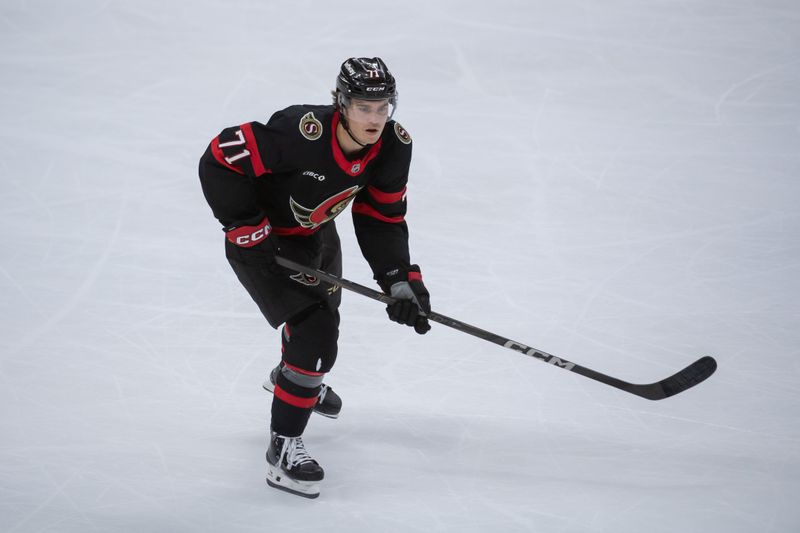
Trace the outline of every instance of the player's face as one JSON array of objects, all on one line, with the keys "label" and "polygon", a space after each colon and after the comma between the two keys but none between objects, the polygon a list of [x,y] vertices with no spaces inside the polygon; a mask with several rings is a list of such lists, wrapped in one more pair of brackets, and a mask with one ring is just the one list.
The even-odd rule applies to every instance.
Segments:
[{"label": "player's face", "polygon": [[385,125],[392,112],[392,105],[388,99],[372,101],[352,99],[349,106],[346,109],[346,115],[351,132],[362,142],[366,144],[372,144],[378,141]]}]

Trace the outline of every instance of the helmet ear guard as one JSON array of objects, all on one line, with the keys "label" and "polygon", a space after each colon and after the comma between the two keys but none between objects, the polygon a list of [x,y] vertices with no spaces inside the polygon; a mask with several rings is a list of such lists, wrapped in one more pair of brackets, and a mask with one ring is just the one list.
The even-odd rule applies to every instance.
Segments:
[{"label": "helmet ear guard", "polygon": [[337,109],[342,113],[343,109],[349,106],[352,100],[337,89],[334,94],[335,94],[335,101]]}]

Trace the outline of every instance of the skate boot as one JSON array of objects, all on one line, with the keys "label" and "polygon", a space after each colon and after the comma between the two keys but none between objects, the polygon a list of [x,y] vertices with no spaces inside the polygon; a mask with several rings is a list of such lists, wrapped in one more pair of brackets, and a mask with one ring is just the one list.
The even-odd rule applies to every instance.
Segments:
[{"label": "skate boot", "polygon": [[[338,418],[340,412],[342,407],[342,399],[334,392],[332,388],[322,383],[320,392],[318,396],[318,400],[313,411],[329,418]],[[277,375],[282,366],[282,362],[272,370],[268,379],[263,382],[263,388],[271,393],[274,391]]]},{"label": "skate boot", "polygon": [[272,487],[297,495],[308,498],[315,498],[319,496],[319,486],[324,476],[324,470],[306,451],[301,437],[286,437],[271,432],[270,443],[266,455],[268,464],[267,483]]}]

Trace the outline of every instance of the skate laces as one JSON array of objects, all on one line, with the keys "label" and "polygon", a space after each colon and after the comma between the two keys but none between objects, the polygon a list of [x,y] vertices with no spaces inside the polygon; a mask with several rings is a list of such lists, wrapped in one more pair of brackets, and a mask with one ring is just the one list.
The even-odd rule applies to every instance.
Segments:
[{"label": "skate laces", "polygon": [[279,464],[284,458],[288,467],[290,468],[314,461],[312,457],[306,451],[301,437],[284,437],[284,440],[279,460]]},{"label": "skate laces", "polygon": [[323,402],[329,388],[327,385],[323,384],[322,383],[320,392],[318,396],[318,403],[322,403]]}]

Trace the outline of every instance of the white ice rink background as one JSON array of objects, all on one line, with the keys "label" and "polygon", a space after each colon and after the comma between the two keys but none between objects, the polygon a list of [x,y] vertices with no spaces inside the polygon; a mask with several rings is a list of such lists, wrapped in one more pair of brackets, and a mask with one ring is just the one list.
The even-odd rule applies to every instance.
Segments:
[{"label": "white ice rink background", "polygon": [[[0,532],[517,532],[788,533],[800,530],[800,214],[800,4],[794,1],[509,1],[480,2],[42,1],[3,0],[0,9]],[[195,167],[209,140],[226,126],[268,118],[273,111],[294,103],[326,103],[343,58],[382,55],[399,80],[399,119],[415,140],[409,198],[412,258],[422,266],[435,310],[626,380],[643,383],[660,380],[704,354],[717,357],[719,372],[701,386],[664,401],[650,402],[438,325],[424,338],[387,320],[381,304],[345,293],[339,361],[327,380],[345,399],[340,420],[312,417],[305,443],[327,471],[319,500],[305,500],[266,487],[264,457],[269,401],[259,385],[279,356],[278,339],[238,283],[223,257],[222,234],[202,196]],[[373,286],[347,214],[338,218],[348,278]]]}]

